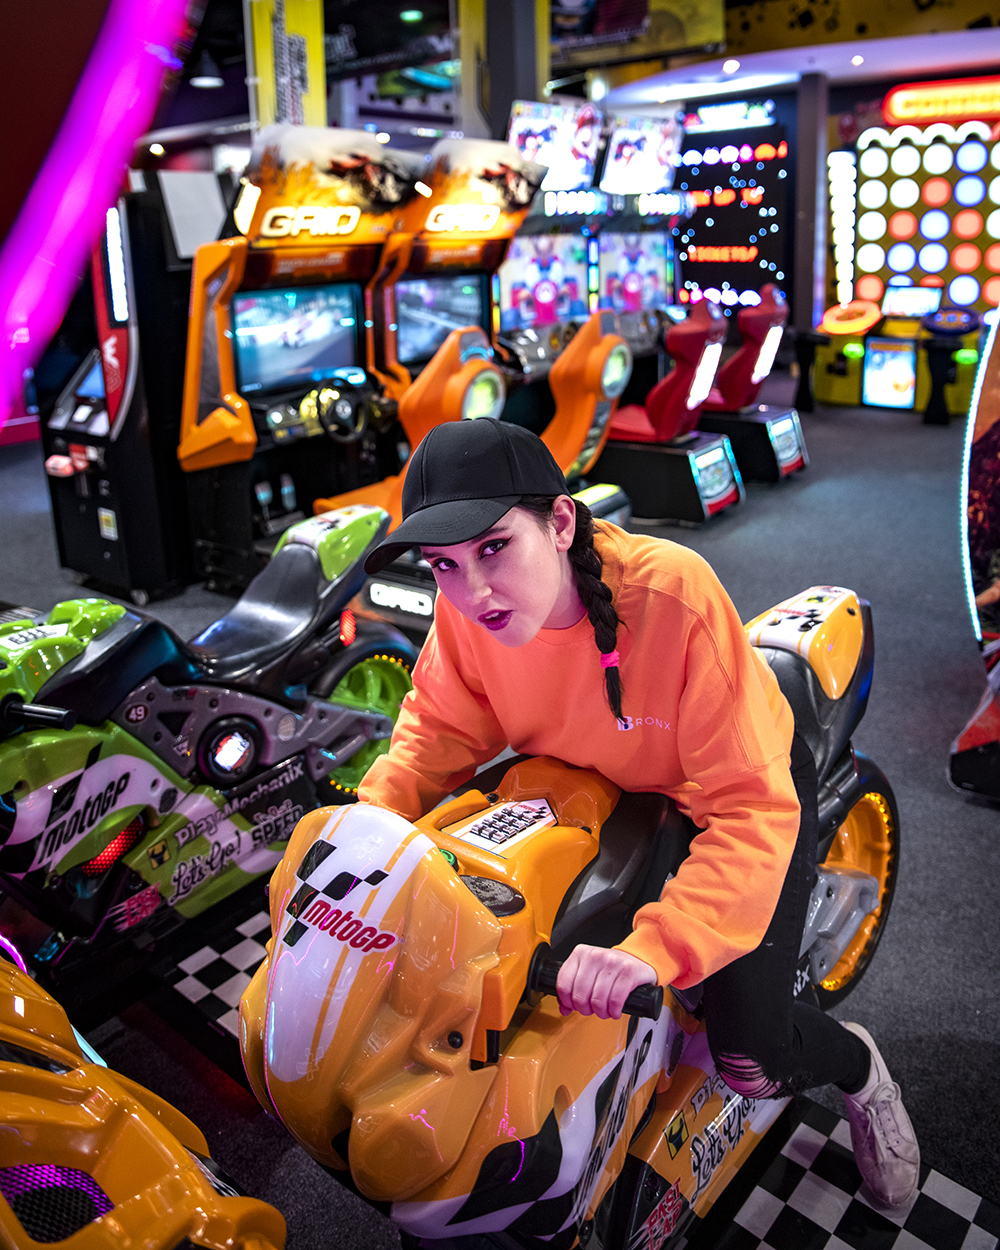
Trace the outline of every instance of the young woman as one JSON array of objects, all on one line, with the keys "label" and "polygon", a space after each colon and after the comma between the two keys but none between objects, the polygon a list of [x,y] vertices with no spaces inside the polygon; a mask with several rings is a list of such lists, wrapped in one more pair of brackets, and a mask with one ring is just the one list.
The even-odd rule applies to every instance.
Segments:
[{"label": "young woman", "polygon": [[541,440],[521,427],[481,420],[447,423],[433,429],[415,451],[405,479],[402,524],[367,559],[369,573],[416,545],[431,565],[439,591],[433,627],[424,645],[387,754],[372,765],[358,797],[416,819],[506,747],[598,770],[626,791],[656,791],[673,797],[699,828],[689,856],[656,902],[637,911],[632,934],[613,950],[579,945],[561,969],[557,989],[562,1010],[618,1018],[629,991],[646,982],[685,988],[702,982],[707,1035],[719,1072],[734,1092],[761,1099],[835,1082],[845,1093],[857,1165],[874,1196],[889,1207],[908,1202],[918,1184],[919,1150],[898,1090],[869,1034],[794,999],[795,972],[816,855],[816,776],[809,749],[795,734],[791,711],[765,661],[749,645],[734,607],[707,564],[689,549],[600,522],[566,494],[563,475]]}]

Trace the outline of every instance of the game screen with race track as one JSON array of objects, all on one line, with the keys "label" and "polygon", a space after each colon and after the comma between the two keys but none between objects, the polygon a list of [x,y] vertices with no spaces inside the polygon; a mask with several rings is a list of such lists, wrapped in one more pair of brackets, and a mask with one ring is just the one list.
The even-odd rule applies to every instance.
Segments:
[{"label": "game screen with race track", "polygon": [[588,314],[588,268],[586,239],[580,234],[540,234],[513,239],[506,259],[498,271],[500,294],[500,330],[504,331],[552,324]]},{"label": "game screen with race track", "polygon": [[489,332],[488,308],[484,275],[472,273],[453,275],[404,278],[396,284],[397,358],[401,364],[423,363],[431,358],[451,331],[477,325]]},{"label": "game screen with race track", "polygon": [[673,301],[673,248],[668,236],[663,232],[633,233],[602,232],[599,236],[599,307],[620,312],[667,308]]},{"label": "game screen with race track", "polygon": [[240,392],[249,395],[273,392],[330,378],[337,369],[358,364],[358,312],[361,291],[359,285],[346,283],[321,286],[239,292],[231,301],[237,375]]}]

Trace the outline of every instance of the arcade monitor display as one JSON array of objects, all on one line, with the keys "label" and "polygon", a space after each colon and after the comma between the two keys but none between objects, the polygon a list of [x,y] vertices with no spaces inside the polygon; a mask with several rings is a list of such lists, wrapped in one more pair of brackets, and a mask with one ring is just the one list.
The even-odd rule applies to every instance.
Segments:
[{"label": "arcade monitor display", "polygon": [[499,272],[500,332],[552,324],[574,318],[585,318],[588,313],[588,273],[587,244],[582,235],[540,234],[516,237]]},{"label": "arcade monitor display", "polygon": [[758,304],[760,287],[766,282],[782,283],[785,279],[785,209],[787,190],[787,143],[781,126],[741,131],[728,142],[710,134],[690,136],[677,173],[677,188],[692,193],[697,207],[694,216],[681,226],[676,245],[682,285],[677,295],[682,304],[707,298],[721,305],[730,316],[734,308]]},{"label": "arcade monitor display", "polygon": [[684,131],[678,118],[613,117],[603,170],[599,185],[603,192],[620,195],[664,192],[672,189]]},{"label": "arcade monitor display", "polygon": [[526,159],[549,167],[541,187],[542,191],[569,191],[590,189],[594,178],[595,164],[603,122],[603,114],[591,104],[563,105],[518,100],[513,102],[507,140]]},{"label": "arcade monitor display", "polygon": [[599,307],[621,312],[638,311],[642,309],[666,309],[673,301],[674,274],[673,269],[673,249],[668,235],[662,232],[626,233],[602,232],[599,236]]},{"label": "arcade monitor display", "polygon": [[865,341],[865,354],[862,381],[862,403],[869,406],[902,409],[914,409],[916,386],[916,341],[910,340],[869,336]]},{"label": "arcade monitor display", "polygon": [[929,287],[908,287],[891,286],[886,288],[882,301],[880,311],[884,317],[913,318],[919,319],[937,312],[941,305],[943,292],[941,288]]},{"label": "arcade monitor display", "polygon": [[396,352],[398,361],[403,365],[423,364],[429,361],[451,331],[473,325],[480,326],[489,333],[488,275],[466,272],[452,275],[434,275],[403,278],[395,285],[397,330]]},{"label": "arcade monitor display", "polygon": [[312,382],[318,383],[331,378],[337,370],[358,364],[358,325],[361,291],[357,284],[343,283],[320,286],[241,291],[231,301],[237,380],[240,392],[245,395],[270,394]]}]

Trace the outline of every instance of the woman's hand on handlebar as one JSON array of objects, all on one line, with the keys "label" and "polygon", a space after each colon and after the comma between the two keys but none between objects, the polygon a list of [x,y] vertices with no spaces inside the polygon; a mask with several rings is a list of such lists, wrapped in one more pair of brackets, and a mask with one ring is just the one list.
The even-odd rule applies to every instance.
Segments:
[{"label": "woman's hand on handlebar", "polygon": [[579,945],[572,952],[559,971],[557,989],[561,1014],[565,1016],[575,1010],[584,1015],[597,1015],[600,1019],[620,1018],[626,998],[638,986],[657,983],[656,973],[650,965],[621,950]]}]

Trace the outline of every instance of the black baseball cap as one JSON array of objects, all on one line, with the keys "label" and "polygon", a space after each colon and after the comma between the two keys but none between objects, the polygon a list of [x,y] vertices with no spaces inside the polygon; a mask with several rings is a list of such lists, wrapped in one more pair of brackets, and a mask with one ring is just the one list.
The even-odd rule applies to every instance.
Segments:
[{"label": "black baseball cap", "polygon": [[372,575],[411,547],[422,545],[445,546],[465,542],[490,529],[525,495],[559,496],[568,493],[565,477],[547,447],[538,436],[524,428],[489,418],[449,421],[432,428],[416,448],[408,464],[402,492],[403,521],[365,560],[365,570]]}]

